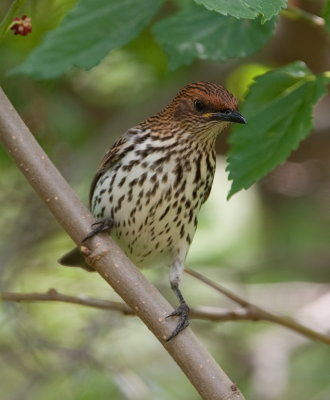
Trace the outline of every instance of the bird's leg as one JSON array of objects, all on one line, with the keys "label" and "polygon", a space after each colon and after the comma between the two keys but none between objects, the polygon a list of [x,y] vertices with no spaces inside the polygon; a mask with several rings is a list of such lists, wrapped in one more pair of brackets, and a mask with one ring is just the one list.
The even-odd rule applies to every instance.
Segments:
[{"label": "bird's leg", "polygon": [[177,260],[172,266],[170,275],[171,287],[174,292],[180,303],[178,307],[171,313],[165,318],[176,316],[180,317],[176,327],[171,334],[166,340],[169,341],[179,334],[183,330],[189,325],[189,311],[190,311],[189,307],[185,301],[181,292],[179,288],[179,283],[180,283],[184,267],[183,260]]},{"label": "bird's leg", "polygon": [[113,228],[114,224],[114,222],[112,218],[105,218],[92,224],[92,229],[82,241],[83,242],[87,241],[89,239],[95,235],[99,233],[100,233],[108,231]]},{"label": "bird's leg", "polygon": [[170,341],[172,339],[176,336],[189,325],[189,311],[190,311],[189,307],[185,301],[180,290],[178,286],[178,284],[174,284],[170,286],[172,287],[172,289],[176,295],[180,302],[180,305],[171,313],[167,316],[165,317],[167,318],[175,316],[179,316],[179,320],[177,325],[176,327],[166,341]]}]

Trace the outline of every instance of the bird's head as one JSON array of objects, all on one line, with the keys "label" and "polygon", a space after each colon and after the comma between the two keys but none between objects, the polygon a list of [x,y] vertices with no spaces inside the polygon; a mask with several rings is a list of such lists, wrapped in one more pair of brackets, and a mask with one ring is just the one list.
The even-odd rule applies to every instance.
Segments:
[{"label": "bird's head", "polygon": [[246,120],[238,111],[237,99],[222,86],[214,83],[202,82],[188,84],[182,89],[164,111],[170,115],[176,122],[182,128],[191,132],[199,131],[210,131],[219,133],[224,128],[231,122],[245,124]]}]

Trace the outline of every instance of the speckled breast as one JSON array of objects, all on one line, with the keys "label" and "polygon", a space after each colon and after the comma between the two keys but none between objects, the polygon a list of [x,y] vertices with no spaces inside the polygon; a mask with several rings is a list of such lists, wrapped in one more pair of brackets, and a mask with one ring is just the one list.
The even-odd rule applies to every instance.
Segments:
[{"label": "speckled breast", "polygon": [[114,220],[115,226],[111,232],[112,237],[133,261],[139,266],[143,267],[155,263],[169,263],[169,259],[176,250],[183,247],[189,248],[197,226],[197,217],[201,206],[210,191],[213,179],[215,164],[214,155],[200,148],[172,146],[170,151],[171,142],[158,141],[154,140],[150,143],[136,144],[134,151],[128,153],[100,177],[96,185],[92,198],[92,212],[97,219],[110,217]]}]

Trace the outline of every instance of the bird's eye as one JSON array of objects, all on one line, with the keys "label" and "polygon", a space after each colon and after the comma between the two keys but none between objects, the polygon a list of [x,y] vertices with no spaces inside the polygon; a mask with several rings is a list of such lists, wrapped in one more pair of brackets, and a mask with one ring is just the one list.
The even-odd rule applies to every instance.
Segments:
[{"label": "bird's eye", "polygon": [[196,111],[200,112],[200,113],[205,111],[205,107],[206,108],[204,103],[200,100],[196,99],[195,101],[194,99],[194,106]]},{"label": "bird's eye", "polygon": [[225,108],[227,109],[223,109],[222,108],[221,113],[228,114],[231,112],[230,109],[229,109]]}]

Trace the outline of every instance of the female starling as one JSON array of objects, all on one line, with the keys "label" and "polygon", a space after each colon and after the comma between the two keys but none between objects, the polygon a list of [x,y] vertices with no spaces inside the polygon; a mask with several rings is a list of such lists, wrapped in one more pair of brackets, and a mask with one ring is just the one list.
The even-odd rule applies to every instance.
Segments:
[{"label": "female starling", "polygon": [[[246,123],[245,119],[237,110],[237,99],[223,87],[215,83],[200,82],[187,85],[181,90],[168,106],[160,112],[127,131],[105,155],[92,182],[90,193],[90,209],[97,220],[86,240],[96,234],[111,229],[110,233],[112,237],[138,267],[153,266],[157,264],[166,264],[170,266],[170,284],[181,304],[167,317],[178,316],[179,320],[175,329],[167,340],[171,339],[188,326],[189,308],[182,295],[179,286],[184,268],[184,262],[196,229],[200,207],[208,198],[213,181],[216,161],[215,142],[217,135],[231,122]],[[76,249],[59,260],[62,265],[76,265],[91,269],[85,262],[81,253]]]}]

